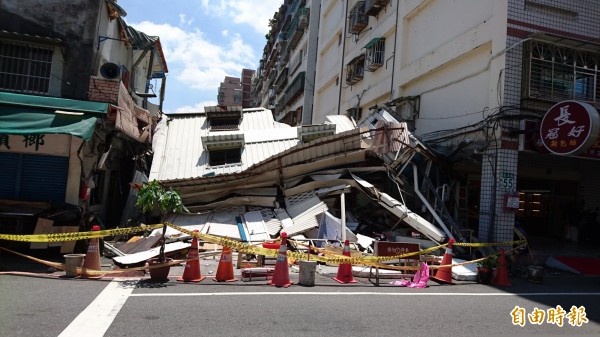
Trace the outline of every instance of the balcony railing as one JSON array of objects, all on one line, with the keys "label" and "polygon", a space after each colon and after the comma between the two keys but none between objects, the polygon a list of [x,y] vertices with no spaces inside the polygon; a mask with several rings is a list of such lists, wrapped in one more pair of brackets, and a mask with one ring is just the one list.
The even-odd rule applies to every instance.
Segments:
[{"label": "balcony railing", "polygon": [[288,69],[286,66],[281,72],[274,83],[276,92],[278,94],[282,92],[285,87],[288,81]]},{"label": "balcony railing", "polygon": [[288,30],[287,35],[288,45],[290,49],[294,49],[296,47],[308,25],[309,13],[309,8],[302,8],[296,12],[296,14]]},{"label": "balcony railing", "polygon": [[303,52],[301,49],[298,54],[292,61],[290,65],[290,75],[294,74],[294,72],[298,69],[302,62],[303,58]]},{"label": "balcony railing", "polygon": [[305,72],[302,72],[297,75],[289,86],[284,95],[284,100],[285,105],[288,105],[302,93],[304,89],[305,76]]}]

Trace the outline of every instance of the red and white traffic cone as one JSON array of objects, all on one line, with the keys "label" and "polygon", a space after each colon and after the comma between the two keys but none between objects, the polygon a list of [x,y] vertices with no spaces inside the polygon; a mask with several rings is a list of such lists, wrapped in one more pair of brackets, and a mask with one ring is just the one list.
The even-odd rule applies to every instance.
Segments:
[{"label": "red and white traffic cone", "polygon": [[293,282],[290,281],[289,274],[289,269],[287,257],[287,248],[286,241],[287,235],[284,231],[281,235],[281,243],[278,254],[273,275],[273,278],[266,284],[273,285],[279,287],[289,287]]},{"label": "red and white traffic cone", "polygon": [[234,276],[233,266],[232,261],[232,251],[230,247],[224,247],[220,258],[216,275],[213,280],[217,282],[233,282],[238,280]]},{"label": "red and white traffic cone", "polygon": [[[201,275],[199,258],[198,251],[198,240],[194,235],[192,242],[192,244],[188,252],[186,265],[184,271],[183,275],[177,279],[177,281],[188,282],[200,282],[206,277]],[[198,232],[198,230],[194,230],[194,232]]]},{"label": "red and white traffic cone", "polygon": [[[95,271],[101,271],[101,264],[99,250],[99,239],[97,238],[90,239],[87,251],[82,268],[81,278],[100,278],[101,276],[91,274],[86,272],[86,270]],[[92,227],[92,231],[99,231],[101,227],[96,225]]]},{"label": "red and white traffic cone", "polygon": [[497,266],[492,280],[492,284],[496,285],[505,286],[510,286],[512,285],[508,277],[507,263],[506,260],[504,250],[502,247],[499,251],[499,257],[497,262]]},{"label": "red and white traffic cone", "polygon": [[453,284],[452,279],[452,260],[453,256],[452,249],[454,241],[453,239],[450,239],[447,245],[446,250],[441,262],[441,265],[450,265],[449,267],[445,267],[439,268],[435,274],[435,275],[431,277],[435,280],[446,283]]},{"label": "red and white traffic cone", "polygon": [[[338,270],[336,277],[331,278],[340,283],[355,283],[359,282],[355,280],[354,281],[352,271],[352,264],[348,263],[344,263],[339,265]],[[351,256],[349,246],[349,240],[345,240],[343,252],[343,255],[349,257]]]}]

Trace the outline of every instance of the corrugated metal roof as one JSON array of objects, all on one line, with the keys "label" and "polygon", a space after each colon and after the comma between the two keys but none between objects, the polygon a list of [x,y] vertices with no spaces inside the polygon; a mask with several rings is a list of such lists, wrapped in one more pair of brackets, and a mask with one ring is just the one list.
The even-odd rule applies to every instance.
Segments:
[{"label": "corrugated metal roof", "polygon": [[339,133],[351,130],[356,128],[356,125],[353,120],[348,117],[344,115],[331,115],[326,117],[327,122],[334,124],[336,124],[336,133]]},{"label": "corrugated metal roof", "polygon": [[[255,109],[244,114],[240,124],[240,130],[230,131],[209,132],[206,114],[169,115],[167,130],[156,133],[155,153],[150,180],[177,180],[202,177],[206,175],[220,175],[240,172],[272,156],[285,151],[299,144],[296,128],[274,122],[270,110],[263,109],[259,111]],[[238,139],[242,131],[244,135],[244,144],[240,164],[213,166],[208,166],[208,153],[203,140]]]},{"label": "corrugated metal roof", "polygon": [[254,211],[252,212],[247,212],[243,214],[244,224],[245,228],[247,232],[248,241],[253,242],[260,242],[265,241],[271,239],[266,226],[263,220],[263,217],[260,211]]},{"label": "corrugated metal roof", "polygon": [[208,234],[217,236],[222,237],[228,237],[235,240],[241,240],[241,235],[239,230],[238,223],[236,217],[243,213],[246,209],[242,206],[235,206],[230,208],[216,209],[213,213],[213,215],[209,222]]},{"label": "corrugated metal roof", "polygon": [[[325,203],[319,201],[319,203],[307,209],[303,212],[297,216],[292,219],[293,225],[284,228],[282,231],[284,231],[291,236],[303,233],[319,226],[318,215],[329,210]],[[300,203],[301,205],[305,203]]]},{"label": "corrugated metal roof", "polygon": [[309,191],[307,192],[301,193],[287,197],[285,198],[286,210],[289,215],[293,218],[299,215],[308,209],[320,203],[321,201],[316,195],[314,191]]},{"label": "corrugated metal roof", "polygon": [[10,32],[5,30],[0,30],[0,37],[5,37],[17,40],[26,41],[36,42],[40,43],[56,45],[62,45],[63,41],[58,38],[47,37],[36,35],[31,35],[23,33],[14,32]]}]

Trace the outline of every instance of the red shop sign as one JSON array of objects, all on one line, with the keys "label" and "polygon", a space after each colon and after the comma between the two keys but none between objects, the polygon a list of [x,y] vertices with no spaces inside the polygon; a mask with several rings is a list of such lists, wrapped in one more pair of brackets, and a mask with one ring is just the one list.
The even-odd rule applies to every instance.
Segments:
[{"label": "red shop sign", "polygon": [[555,105],[547,111],[542,120],[540,128],[540,139],[545,148],[553,154],[564,155],[576,155],[584,152],[590,148],[597,141],[600,130],[600,117],[596,109],[588,103],[575,101],[563,101]]}]

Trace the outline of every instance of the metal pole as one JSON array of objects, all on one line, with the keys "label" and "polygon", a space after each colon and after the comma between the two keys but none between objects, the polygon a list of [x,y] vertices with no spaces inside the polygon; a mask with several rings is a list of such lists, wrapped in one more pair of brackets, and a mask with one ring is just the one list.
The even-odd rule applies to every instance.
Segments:
[{"label": "metal pole", "polygon": [[345,194],[343,191],[341,194],[341,225],[342,229],[341,236],[341,241],[344,242],[345,242],[346,238],[346,224],[345,205]]}]

